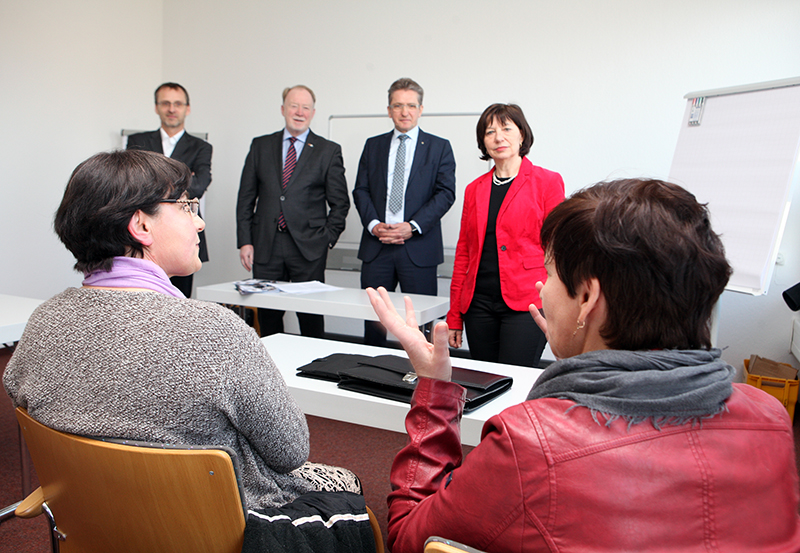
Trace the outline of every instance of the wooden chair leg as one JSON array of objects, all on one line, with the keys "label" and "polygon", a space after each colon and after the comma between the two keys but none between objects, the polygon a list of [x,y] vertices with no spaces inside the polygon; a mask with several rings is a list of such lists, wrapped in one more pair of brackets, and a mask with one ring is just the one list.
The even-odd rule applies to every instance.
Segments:
[{"label": "wooden chair leg", "polygon": [[246,314],[247,309],[253,312],[253,327],[259,336],[261,336],[260,330],[260,326],[258,320],[258,309],[254,307],[231,304],[220,304],[225,307],[230,308],[236,308],[236,311],[243,320],[247,321]]},{"label": "wooden chair leg", "polygon": [[30,456],[21,429],[18,424],[18,435],[19,441],[20,459],[22,487],[22,497],[25,498],[32,492],[31,481],[31,463]]},{"label": "wooden chair leg", "polygon": [[254,307],[246,307],[246,309],[252,310],[253,314],[253,320],[254,322],[253,327],[256,331],[259,336],[261,336],[260,327],[258,317],[258,309]]}]

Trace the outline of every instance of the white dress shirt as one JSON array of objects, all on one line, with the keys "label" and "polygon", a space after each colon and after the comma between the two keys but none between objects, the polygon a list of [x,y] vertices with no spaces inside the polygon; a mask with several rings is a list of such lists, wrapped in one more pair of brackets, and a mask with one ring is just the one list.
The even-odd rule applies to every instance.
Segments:
[{"label": "white dress shirt", "polygon": [[174,136],[170,137],[163,128],[159,128],[162,141],[162,146],[163,154],[168,157],[171,157],[175,146],[181,138],[185,132],[185,128],[178,132]]},{"label": "white dress shirt", "polygon": [[[390,144],[388,163],[387,186],[385,221],[388,224],[395,224],[404,222],[405,206],[405,189],[407,186],[412,166],[420,128],[416,126],[406,133],[401,133],[395,128]],[[405,134],[409,137],[406,141],[406,157],[404,167],[403,183],[404,191],[402,197],[403,199],[401,207],[396,213],[392,213],[389,208],[389,202],[394,176],[397,153],[400,142],[399,135]],[[374,219],[368,226],[368,230],[371,234],[373,229],[380,221]],[[422,233],[419,227],[413,219],[410,223],[417,231]]]}]

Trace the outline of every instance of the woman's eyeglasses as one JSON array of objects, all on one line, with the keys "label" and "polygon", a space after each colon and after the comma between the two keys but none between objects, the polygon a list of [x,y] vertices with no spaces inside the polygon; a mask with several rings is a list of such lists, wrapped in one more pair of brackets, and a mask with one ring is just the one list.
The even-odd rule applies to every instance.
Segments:
[{"label": "woman's eyeglasses", "polygon": [[174,203],[181,204],[182,209],[188,214],[195,216],[197,216],[199,212],[199,200],[196,198],[190,200],[188,199],[165,199],[160,201],[160,203]]}]

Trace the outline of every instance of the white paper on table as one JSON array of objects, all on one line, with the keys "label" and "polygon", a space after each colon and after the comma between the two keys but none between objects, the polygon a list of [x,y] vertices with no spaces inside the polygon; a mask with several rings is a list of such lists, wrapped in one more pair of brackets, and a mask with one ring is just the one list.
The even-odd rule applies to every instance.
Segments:
[{"label": "white paper on table", "polygon": [[316,281],[283,283],[283,282],[272,283],[272,286],[284,293],[302,294],[338,290],[342,288],[329,285],[315,280]]}]

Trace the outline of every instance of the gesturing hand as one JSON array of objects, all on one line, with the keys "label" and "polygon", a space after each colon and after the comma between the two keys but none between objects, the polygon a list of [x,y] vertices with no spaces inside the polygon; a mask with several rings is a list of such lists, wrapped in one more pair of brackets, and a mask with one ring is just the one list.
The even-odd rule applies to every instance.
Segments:
[{"label": "gesturing hand", "polygon": [[423,377],[449,381],[451,377],[451,364],[448,346],[448,328],[445,322],[438,323],[433,329],[433,343],[428,342],[418,328],[411,299],[404,297],[406,315],[405,320],[398,314],[385,288],[380,287],[376,290],[370,287],[366,290],[372,305],[381,322],[400,342],[407,353],[417,375]]},{"label": "gesturing hand", "polygon": [[[540,311],[533,303],[529,307],[529,311],[537,325],[538,325],[544,334],[549,344],[550,341],[550,337],[548,333],[548,327],[547,322],[545,318]],[[541,297],[541,291],[543,287],[543,283],[539,280],[535,285],[535,286]]]}]

